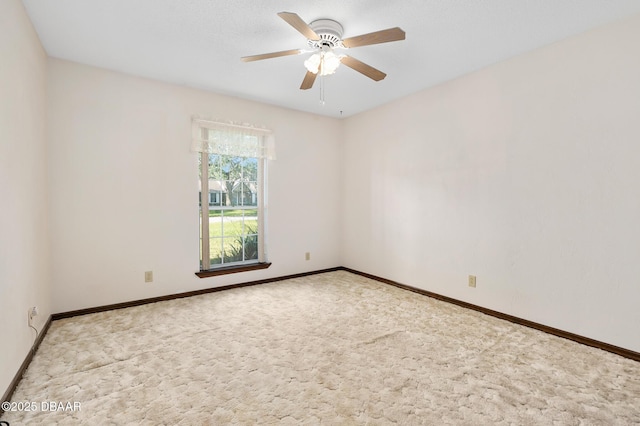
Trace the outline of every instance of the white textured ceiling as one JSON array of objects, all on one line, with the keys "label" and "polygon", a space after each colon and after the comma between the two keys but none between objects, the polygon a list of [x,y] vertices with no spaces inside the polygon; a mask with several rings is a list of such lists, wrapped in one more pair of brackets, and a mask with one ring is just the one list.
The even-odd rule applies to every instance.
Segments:
[{"label": "white textured ceiling", "polygon": [[[334,117],[349,116],[517,55],[602,25],[640,12],[640,0],[399,0],[326,0],[320,1],[274,0],[22,0],[45,49],[50,56],[131,74]],[[312,90],[302,91],[298,89],[305,74],[303,63],[305,56],[291,56],[246,63],[240,61],[242,56],[307,47],[305,38],[275,14],[282,11],[295,12],[307,22],[322,18],[330,18],[343,24],[345,38],[397,26],[406,31],[406,40],[350,49],[350,55],[388,74],[385,80],[375,82],[344,66],[325,80],[326,105],[320,106],[318,80]]]}]

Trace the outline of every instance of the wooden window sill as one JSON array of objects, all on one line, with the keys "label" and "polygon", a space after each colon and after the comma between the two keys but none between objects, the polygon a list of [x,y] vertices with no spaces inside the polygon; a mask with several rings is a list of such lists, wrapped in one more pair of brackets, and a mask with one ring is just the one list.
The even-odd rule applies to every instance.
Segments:
[{"label": "wooden window sill", "polygon": [[262,263],[256,263],[250,264],[236,265],[221,267],[204,271],[199,271],[194,274],[200,278],[203,278],[221,275],[231,274],[236,273],[256,270],[269,268],[272,264],[269,262],[264,262]]}]

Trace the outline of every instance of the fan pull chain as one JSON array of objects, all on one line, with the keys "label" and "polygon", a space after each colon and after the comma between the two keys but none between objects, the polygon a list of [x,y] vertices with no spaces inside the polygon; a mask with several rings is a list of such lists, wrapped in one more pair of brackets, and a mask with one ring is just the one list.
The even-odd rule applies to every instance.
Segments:
[{"label": "fan pull chain", "polygon": [[321,106],[325,106],[325,86],[324,65],[324,53],[322,53],[321,56],[318,73],[320,74],[320,102]]},{"label": "fan pull chain", "polygon": [[325,104],[325,76],[321,75],[320,78],[320,102],[321,106],[324,106]]}]

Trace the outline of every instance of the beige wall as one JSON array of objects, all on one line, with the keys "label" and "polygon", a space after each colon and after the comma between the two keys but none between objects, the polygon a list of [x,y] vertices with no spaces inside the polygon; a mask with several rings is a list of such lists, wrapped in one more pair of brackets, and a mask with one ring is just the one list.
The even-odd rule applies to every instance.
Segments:
[{"label": "beige wall", "polygon": [[[340,167],[339,148],[341,121],[139,78],[50,58],[48,78],[48,136],[51,170],[51,233],[54,244],[53,260],[54,310],[60,312],[200,289],[339,266],[339,231]],[[197,278],[199,251],[197,155],[190,152],[191,118],[194,114],[264,126],[273,130],[276,136],[277,160],[269,162],[267,235],[268,256],[273,265],[267,270],[202,279]],[[154,283],[144,283],[145,270],[154,270]],[[311,261],[305,261],[305,252],[311,252]]]},{"label": "beige wall", "polygon": [[[640,54],[640,15],[490,67],[464,77],[348,119],[345,130],[343,211],[343,265],[640,352],[640,284],[640,225]],[[467,287],[467,274],[477,275],[477,289]]]},{"label": "beige wall", "polygon": [[1,328],[0,347],[0,398],[5,391],[25,358],[35,339],[35,332],[27,325],[27,309],[32,306],[38,306],[40,313],[35,322],[35,327],[41,330],[45,320],[51,313],[50,305],[49,228],[47,224],[48,197],[46,172],[45,109],[46,56],[19,0],[1,0],[0,5],[0,322]]}]

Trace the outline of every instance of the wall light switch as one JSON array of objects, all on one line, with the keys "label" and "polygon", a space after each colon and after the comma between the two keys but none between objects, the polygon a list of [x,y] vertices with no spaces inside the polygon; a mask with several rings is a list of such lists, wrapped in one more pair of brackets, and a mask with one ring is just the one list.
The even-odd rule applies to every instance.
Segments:
[{"label": "wall light switch", "polygon": [[153,282],[153,271],[146,271],[145,274],[145,282],[148,283]]}]

